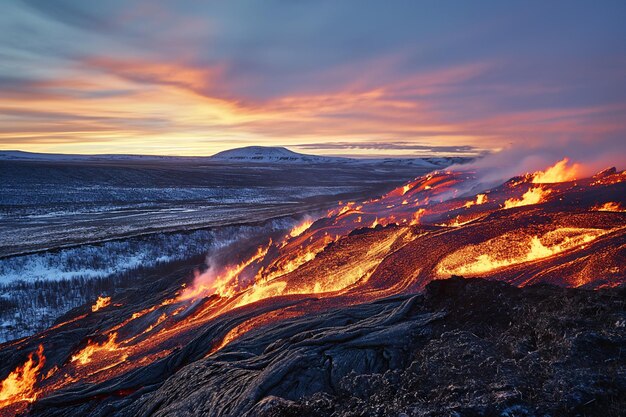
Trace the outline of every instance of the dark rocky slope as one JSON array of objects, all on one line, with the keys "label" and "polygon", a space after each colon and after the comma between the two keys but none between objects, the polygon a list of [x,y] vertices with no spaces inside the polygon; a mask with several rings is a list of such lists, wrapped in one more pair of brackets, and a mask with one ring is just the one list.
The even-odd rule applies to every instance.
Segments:
[{"label": "dark rocky slope", "polygon": [[445,317],[429,324],[427,332],[406,345],[406,365],[380,373],[350,374],[340,380],[337,388],[331,394],[321,393],[292,402],[277,399],[267,400],[257,415],[267,417],[308,415],[313,416],[562,416],[622,416],[626,411],[626,324],[624,288],[597,292],[540,285],[518,289],[502,283],[473,280],[452,279],[428,284],[426,296],[418,304],[426,311],[445,313]]},{"label": "dark rocky slope", "polygon": [[[544,285],[516,288],[504,283],[472,279],[455,278],[430,283],[423,295],[405,295],[273,323],[250,331],[215,354],[196,360],[176,372],[157,389],[153,387],[102,399],[94,392],[91,400],[85,401],[85,393],[66,393],[38,401],[30,414],[41,416],[247,416],[269,417],[290,416],[555,416],[566,415],[621,416],[626,412],[626,336],[625,287],[599,290],[567,289]],[[189,345],[184,350],[188,357],[198,346]],[[147,384],[151,377],[143,371]],[[193,344],[202,344],[201,336]]]}]

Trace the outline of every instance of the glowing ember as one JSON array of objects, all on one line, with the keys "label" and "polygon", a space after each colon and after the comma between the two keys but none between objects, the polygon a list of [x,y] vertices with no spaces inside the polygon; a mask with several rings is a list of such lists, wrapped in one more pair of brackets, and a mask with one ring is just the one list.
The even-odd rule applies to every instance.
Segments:
[{"label": "glowing ember", "polygon": [[619,203],[613,202],[608,202],[601,205],[595,206],[594,205],[593,210],[598,211],[623,212],[626,212],[626,209],[622,207]]},{"label": "glowing ember", "polygon": [[296,226],[289,232],[289,236],[293,238],[294,238],[300,235],[306,231],[312,224],[312,220],[306,220],[300,224]]},{"label": "glowing ember", "polygon": [[535,187],[530,189],[525,193],[523,195],[521,199],[512,198],[508,199],[504,202],[504,209],[506,209],[528,205],[537,204],[545,202],[546,198],[550,193],[550,190],[543,189],[542,187]]},{"label": "glowing ember", "polygon": [[414,213],[410,222],[410,225],[415,225],[420,224],[420,219],[424,214],[426,211],[425,209],[421,208]]},{"label": "glowing ember", "polygon": [[450,227],[458,227],[468,223],[474,220],[470,218],[469,220],[462,221],[460,216],[456,215],[454,218],[451,222],[446,223],[438,224],[439,226]]},{"label": "glowing ember", "polygon": [[107,297],[99,296],[96,302],[91,308],[92,312],[95,312],[111,304],[111,297],[105,296]]},{"label": "glowing ember", "polygon": [[475,205],[481,205],[487,202],[488,198],[486,194],[478,194],[476,197],[476,201],[470,201],[466,202],[464,206],[465,208],[469,208]]},{"label": "glowing ember", "polygon": [[71,358],[71,362],[77,362],[82,365],[84,365],[92,361],[92,356],[97,353],[103,351],[115,351],[119,348],[116,342],[117,337],[117,333],[111,333],[108,338],[105,342],[99,344],[92,341],[88,342],[87,346]]},{"label": "glowing ember", "polygon": [[164,313],[160,315],[156,322],[152,324],[143,332],[144,334],[149,332],[151,331],[160,324],[167,318],[167,314]]},{"label": "glowing ember", "polygon": [[532,177],[532,183],[556,183],[576,180],[581,168],[580,165],[575,163],[568,167],[569,159],[565,158],[543,171],[535,172]]},{"label": "glowing ember", "polygon": [[45,363],[45,358],[43,354],[43,346],[39,345],[38,350],[30,354],[27,360],[23,365],[18,367],[13,372],[12,371],[2,383],[0,390],[0,408],[19,402],[33,402],[37,397],[38,393],[35,386],[38,381],[39,375]]}]

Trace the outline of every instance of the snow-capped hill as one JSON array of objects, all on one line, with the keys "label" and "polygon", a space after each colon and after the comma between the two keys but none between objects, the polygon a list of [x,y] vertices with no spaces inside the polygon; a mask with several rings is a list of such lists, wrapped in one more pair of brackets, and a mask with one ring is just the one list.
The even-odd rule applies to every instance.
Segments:
[{"label": "snow-capped hill", "polygon": [[368,165],[409,165],[424,168],[437,169],[448,166],[454,163],[468,162],[467,158],[436,157],[422,158],[355,158],[323,156],[304,154],[295,152],[283,147],[250,146],[232,149],[220,152],[209,158],[216,161],[274,163],[334,163]]},{"label": "snow-capped hill", "polygon": [[346,161],[347,158],[329,157],[303,154],[295,152],[283,147],[248,146],[248,147],[237,148],[220,152],[211,157],[212,160],[227,161],[266,162],[286,162],[291,163],[310,162],[319,163]]}]

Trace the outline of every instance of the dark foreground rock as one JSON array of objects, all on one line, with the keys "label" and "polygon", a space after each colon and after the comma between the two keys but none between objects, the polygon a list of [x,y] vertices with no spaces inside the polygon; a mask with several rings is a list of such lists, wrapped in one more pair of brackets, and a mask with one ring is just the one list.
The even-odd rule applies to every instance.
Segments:
[{"label": "dark foreground rock", "polygon": [[334,393],[320,393],[294,401],[266,401],[258,406],[256,415],[265,417],[296,416],[554,416],[562,415],[601,416],[618,416],[626,413],[626,325],[624,311],[624,289],[593,292],[544,286],[517,289],[504,284],[484,281],[455,279],[430,283],[422,304],[425,309],[447,312],[446,317],[431,325],[431,336],[408,346],[410,362],[407,366],[378,373],[362,374],[352,373],[341,379]]},{"label": "dark foreground rock", "polygon": [[[423,295],[401,296],[368,303],[285,320],[252,330],[220,351],[180,368],[163,383],[120,397],[65,393],[36,403],[30,414],[42,416],[216,416],[282,417],[295,416],[618,416],[626,413],[626,335],[625,288],[593,291],[545,286],[515,288],[505,283],[455,278],[430,283]],[[155,370],[145,369],[146,378]]]}]

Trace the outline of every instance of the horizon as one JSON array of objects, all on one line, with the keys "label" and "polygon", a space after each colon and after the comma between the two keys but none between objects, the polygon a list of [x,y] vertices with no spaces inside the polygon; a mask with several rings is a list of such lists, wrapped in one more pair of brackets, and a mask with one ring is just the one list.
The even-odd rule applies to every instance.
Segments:
[{"label": "horizon", "polygon": [[319,154],[295,151],[288,146],[278,145],[249,145],[240,147],[226,149],[212,154],[196,155],[158,154],[142,153],[144,154],[134,153],[82,153],[78,152],[72,153],[44,152],[35,152],[19,149],[0,149],[0,153],[17,153],[41,155],[80,156],[126,156],[149,157],[196,158],[208,158],[213,157],[223,152],[252,148],[277,149],[283,149],[301,155],[306,156],[336,158],[357,159],[412,159],[435,158],[466,158],[471,159],[485,157],[488,153],[472,155],[444,154],[433,154],[433,153],[421,155],[387,155],[383,156],[371,155],[330,154]]},{"label": "horizon", "polygon": [[562,153],[565,148],[573,157],[616,160],[626,154],[626,60],[626,4],[615,0],[596,5],[583,2],[526,2],[508,6],[486,1],[463,3],[398,2],[392,5],[356,2],[233,4],[181,2],[109,2],[102,4],[71,1],[11,0],[3,3],[0,80],[1,148],[43,153],[84,154],[125,154],[183,156],[209,155],[241,146],[285,146],[296,152],[323,156],[374,157],[476,156],[515,149],[527,154]]}]

